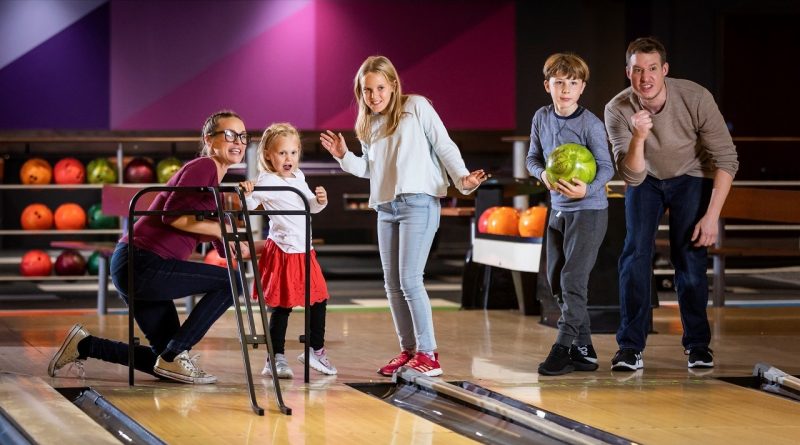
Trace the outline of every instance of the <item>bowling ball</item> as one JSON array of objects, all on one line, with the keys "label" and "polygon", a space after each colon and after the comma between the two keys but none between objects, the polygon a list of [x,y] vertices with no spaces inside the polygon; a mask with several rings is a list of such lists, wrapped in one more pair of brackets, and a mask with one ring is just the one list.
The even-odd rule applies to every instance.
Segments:
[{"label": "bowling ball", "polygon": [[489,217],[493,212],[499,208],[498,206],[488,208],[483,212],[479,218],[478,222],[477,227],[479,233],[488,233],[487,229]]},{"label": "bowling ball", "polygon": [[56,275],[62,276],[83,275],[86,271],[86,261],[82,255],[76,250],[69,249],[63,251],[56,259],[54,266]]},{"label": "bowling ball", "polygon": [[152,163],[146,159],[139,157],[137,157],[128,162],[128,163],[125,167],[123,175],[124,181],[126,183],[151,183],[155,181],[155,172]]},{"label": "bowling ball", "polygon": [[34,184],[48,184],[51,182],[52,174],[52,167],[46,160],[39,158],[32,158],[25,162],[20,169],[20,179],[23,184],[33,185]]},{"label": "bowling ball", "polygon": [[52,262],[48,253],[41,250],[30,250],[24,254],[20,263],[20,274],[23,276],[49,276],[52,270]]},{"label": "bowling ball", "polygon": [[54,180],[56,184],[82,184],[85,179],[85,169],[82,163],[78,160],[74,158],[68,157],[60,160],[54,165],[53,172]]},{"label": "bowling ball", "polygon": [[545,229],[546,223],[547,207],[541,206],[533,206],[521,213],[518,228],[520,236],[527,237],[543,237]]},{"label": "bowling ball", "polygon": [[64,203],[57,208],[54,215],[54,221],[57,230],[80,230],[85,228],[86,224],[86,213],[80,205],[73,203]]},{"label": "bowling ball", "polygon": [[112,216],[108,216],[102,213],[102,207],[101,203],[97,203],[91,206],[90,206],[87,212],[88,223],[89,229],[115,229],[118,225],[117,217]]},{"label": "bowling ball", "polygon": [[52,228],[54,218],[53,213],[46,205],[39,203],[34,203],[25,207],[20,218],[20,223],[23,230],[47,230]]},{"label": "bowling ball", "polygon": [[96,158],[88,163],[86,169],[86,176],[87,182],[93,184],[116,183],[118,179],[117,171],[114,165],[107,158]]},{"label": "bowling ball", "polygon": [[99,265],[101,257],[101,253],[98,251],[94,251],[88,258],[86,263],[87,271],[89,275],[99,275]]},{"label": "bowling ball", "polygon": [[487,233],[499,235],[517,236],[519,233],[518,229],[519,223],[519,212],[512,207],[499,207],[489,215],[487,225]]},{"label": "bowling ball", "polygon": [[573,143],[569,143],[558,146],[548,157],[545,170],[549,184],[556,184],[560,178],[571,182],[572,178],[577,178],[587,184],[594,180],[596,173],[596,163],[591,151],[587,148],[581,145]]},{"label": "bowling ball", "polygon": [[182,162],[175,157],[170,157],[162,160],[157,163],[156,167],[157,179],[159,183],[164,183],[168,182],[171,177],[182,167]]},{"label": "bowling ball", "polygon": [[[220,256],[216,250],[212,248],[206,255],[204,258],[204,263],[213,265],[225,268],[227,268],[227,259]],[[234,264],[234,268],[236,268],[236,261],[234,258],[233,262]]]}]

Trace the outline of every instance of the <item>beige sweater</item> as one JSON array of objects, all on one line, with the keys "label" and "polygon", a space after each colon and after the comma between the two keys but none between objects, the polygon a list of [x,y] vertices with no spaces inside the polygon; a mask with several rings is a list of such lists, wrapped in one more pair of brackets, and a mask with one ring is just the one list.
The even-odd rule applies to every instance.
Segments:
[{"label": "beige sweater", "polygon": [[666,78],[667,100],[662,110],[653,116],[653,127],[645,142],[645,154],[646,170],[638,172],[632,171],[624,166],[623,161],[627,153],[633,132],[630,117],[642,108],[632,89],[628,87],[613,98],[605,107],[605,123],[618,171],[623,180],[630,185],[638,185],[649,175],[659,179],[668,179],[684,175],[713,178],[715,171],[720,168],[734,176],[738,169],[737,153],[724,120],[710,92],[700,85],[687,80]]}]

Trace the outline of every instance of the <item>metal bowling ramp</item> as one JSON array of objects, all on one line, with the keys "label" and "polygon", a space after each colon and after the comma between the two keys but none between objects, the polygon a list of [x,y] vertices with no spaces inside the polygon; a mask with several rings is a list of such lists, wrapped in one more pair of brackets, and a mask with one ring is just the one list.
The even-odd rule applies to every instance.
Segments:
[{"label": "metal bowling ramp", "polygon": [[446,428],[483,443],[495,444],[634,444],[629,440],[532,406],[468,382],[457,382],[449,383],[428,377],[411,369],[403,367],[396,372],[391,383],[348,384],[354,388],[383,400],[397,407],[413,413]]}]

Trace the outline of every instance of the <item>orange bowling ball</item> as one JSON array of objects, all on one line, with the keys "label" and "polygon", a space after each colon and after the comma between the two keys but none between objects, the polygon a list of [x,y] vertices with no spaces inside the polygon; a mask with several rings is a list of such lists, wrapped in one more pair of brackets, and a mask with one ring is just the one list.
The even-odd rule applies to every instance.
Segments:
[{"label": "orange bowling ball", "polygon": [[52,174],[52,168],[48,161],[41,158],[32,158],[25,162],[20,169],[20,179],[23,184],[31,185],[38,184],[48,184],[51,182]]},{"label": "orange bowling ball", "polygon": [[54,220],[56,229],[61,230],[80,230],[85,228],[87,220],[86,213],[80,205],[73,203],[66,203],[59,206],[55,211]]},{"label": "orange bowling ball", "polygon": [[520,236],[527,237],[543,237],[545,229],[547,212],[547,207],[541,206],[533,206],[521,213],[518,228]]},{"label": "orange bowling ball", "polygon": [[488,224],[489,218],[492,213],[500,207],[494,206],[496,207],[490,207],[483,211],[483,212],[479,218],[477,225],[477,229],[479,233],[488,233]]},{"label": "orange bowling ball", "polygon": [[487,225],[487,233],[499,235],[518,236],[519,234],[518,228],[519,222],[519,212],[512,207],[499,207],[489,215]]},{"label": "orange bowling ball", "polygon": [[34,203],[25,207],[20,217],[20,224],[23,230],[47,230],[52,228],[54,218],[53,213],[46,205],[39,203]]},{"label": "orange bowling ball", "polygon": [[[213,265],[225,268],[227,268],[227,259],[220,256],[216,249],[212,248],[206,255],[204,259],[204,263]],[[234,257],[233,262],[234,268],[236,268],[236,260]]]},{"label": "orange bowling ball", "polygon": [[71,157],[60,159],[56,164],[53,169],[54,180],[56,184],[80,184],[84,183],[85,177],[85,167],[80,161]]}]

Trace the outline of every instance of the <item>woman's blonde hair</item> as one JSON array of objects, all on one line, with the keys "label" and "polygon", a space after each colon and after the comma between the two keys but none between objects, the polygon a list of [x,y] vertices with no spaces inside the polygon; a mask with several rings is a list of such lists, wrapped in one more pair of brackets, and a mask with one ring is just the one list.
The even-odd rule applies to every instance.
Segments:
[{"label": "woman's blonde hair", "polygon": [[403,107],[408,97],[403,95],[400,80],[395,68],[389,59],[383,56],[370,56],[363,62],[354,79],[354,95],[359,108],[355,129],[357,138],[363,142],[370,143],[372,138],[371,127],[373,115],[366,103],[363,92],[363,86],[364,77],[369,73],[382,74],[393,87],[393,92],[385,113],[387,121],[382,136],[391,136],[397,128],[403,111]]},{"label": "woman's blonde hair", "polygon": [[302,155],[302,148],[300,142],[300,136],[298,130],[292,125],[288,123],[273,123],[265,130],[262,136],[257,149],[259,168],[260,172],[267,172],[276,173],[278,170],[274,167],[269,159],[268,155],[273,148],[280,137],[290,137],[294,136],[298,142],[298,155]]}]

